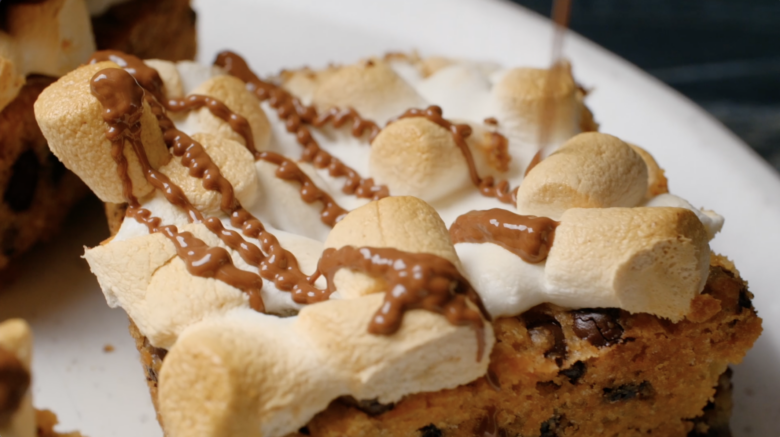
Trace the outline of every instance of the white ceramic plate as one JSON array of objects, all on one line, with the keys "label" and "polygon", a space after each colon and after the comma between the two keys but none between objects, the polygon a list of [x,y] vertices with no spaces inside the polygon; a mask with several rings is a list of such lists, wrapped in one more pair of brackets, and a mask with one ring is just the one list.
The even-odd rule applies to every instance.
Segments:
[{"label": "white ceramic plate", "polygon": [[[732,427],[736,436],[780,436],[780,288],[773,279],[780,267],[780,177],[749,148],[695,105],[633,66],[572,33],[566,41],[565,52],[572,61],[577,79],[595,90],[587,100],[605,131],[648,148],[666,170],[673,192],[727,217],[725,230],[714,240],[714,249],[733,258],[756,296],[754,302],[764,320],[765,333],[735,373],[735,406]],[[353,61],[360,57],[392,51],[418,50],[423,54],[436,54],[496,61],[508,66],[519,65],[548,66],[552,28],[546,20],[513,5],[493,0],[456,0],[320,1],[194,0],[199,13],[201,62],[211,62],[218,51],[229,47],[245,55],[259,73],[270,73],[286,67]],[[160,436],[134,347],[126,330],[127,320],[121,310],[109,310],[81,255],[83,245],[95,245],[108,234],[99,204],[89,204],[72,219],[67,234],[24,258],[22,278],[0,297],[0,320],[18,315],[30,320],[36,335],[34,396],[37,406],[53,409],[59,414],[63,429],[78,429],[91,437]],[[102,350],[108,343],[116,349],[109,354]]]}]

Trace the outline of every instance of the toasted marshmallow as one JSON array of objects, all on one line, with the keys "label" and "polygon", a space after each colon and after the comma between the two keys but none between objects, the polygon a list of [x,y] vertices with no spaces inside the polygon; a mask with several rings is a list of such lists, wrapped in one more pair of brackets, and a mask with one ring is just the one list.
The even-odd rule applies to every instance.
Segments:
[{"label": "toasted marshmallow", "polygon": [[[249,207],[256,201],[259,188],[259,182],[252,154],[242,145],[232,140],[205,133],[198,133],[191,137],[203,146],[211,160],[216,164],[222,174],[234,188],[234,195],[242,205]],[[188,199],[194,206],[206,215],[214,215],[219,213],[222,195],[216,191],[205,188],[203,179],[190,175],[190,170],[181,163],[181,158],[174,156],[169,163],[160,167],[159,171],[165,174],[177,185],[182,188]]]},{"label": "toasted marshmallow", "polygon": [[668,193],[668,182],[663,171],[657,163],[651,154],[644,149],[636,145],[628,143],[636,153],[640,155],[644,161],[648,169],[648,188],[646,198],[649,199],[664,193]]},{"label": "toasted marshmallow", "polygon": [[[31,330],[28,324],[20,319],[11,319],[0,323],[0,348],[14,355],[20,361],[27,371],[31,372],[32,350],[33,339]],[[34,409],[32,403],[32,395],[29,389],[22,399],[18,408],[6,422],[0,422],[0,434],[4,437],[34,437],[38,436]]]},{"label": "toasted marshmallow", "polygon": [[[577,87],[571,74],[571,68],[568,63],[551,70],[524,68],[516,68],[504,72],[492,90],[493,105],[496,111],[495,117],[511,137],[527,143],[538,143],[541,127],[545,121],[550,124],[549,144],[558,144],[568,139],[580,131],[579,126],[583,110]],[[549,114],[545,114],[546,108],[554,108]],[[553,117],[549,120],[545,120],[549,116]]]},{"label": "toasted marshmallow", "polygon": [[431,56],[421,60],[418,65],[419,70],[423,77],[428,77],[439,72],[441,70],[445,68],[454,64],[453,60],[445,57],[437,56]]},{"label": "toasted marshmallow", "polygon": [[667,193],[660,194],[648,200],[643,206],[650,207],[668,207],[685,208],[695,213],[698,219],[702,222],[707,232],[709,240],[713,239],[717,233],[721,230],[724,223],[724,218],[713,211],[700,209],[695,208],[686,200],[672,194]]},{"label": "toasted marshmallow", "polygon": [[640,205],[647,191],[648,177],[647,166],[641,156],[627,144],[613,136],[599,133],[582,133],[568,141],[555,152],[532,169],[521,184],[517,194],[517,208],[519,213],[523,214],[549,217],[558,220],[568,208],[589,208],[630,207]]},{"label": "toasted marshmallow", "polygon": [[[124,203],[123,184],[117,172],[117,165],[111,154],[112,145],[105,135],[108,127],[103,118],[103,105],[90,93],[90,79],[100,70],[120,67],[112,62],[102,62],[83,66],[61,78],[42,92],[34,105],[36,119],[53,153],[71,170],[79,176],[103,202]],[[170,156],[156,118],[145,101],[141,121],[141,139],[150,164],[155,169],[168,162]],[[128,162],[128,174],[133,186],[133,194],[140,199],[154,190],[144,176],[138,159],[130,143],[126,141],[124,155]]]},{"label": "toasted marshmallow", "polygon": [[[475,379],[487,371],[488,359],[475,360],[478,345],[475,333],[470,328],[452,326],[441,316],[421,310],[408,311],[399,331],[391,336],[381,336],[368,333],[367,328],[373,314],[382,305],[383,295],[371,295],[349,300],[332,300],[303,308],[298,317],[280,319],[248,311],[235,311],[228,317],[211,320],[188,329],[166,357],[160,376],[159,401],[167,432],[172,436],[211,436],[215,435],[280,437],[296,431],[337,397],[347,395],[360,399],[374,399],[386,403],[398,401],[407,393],[452,388]],[[490,351],[494,343],[492,327],[486,323],[486,350]]]},{"label": "toasted marshmallow", "polygon": [[186,61],[180,61],[175,64],[183,86],[184,95],[192,94],[194,90],[209,79],[218,76],[227,74],[218,66],[199,64],[201,63]]},{"label": "toasted marshmallow", "polygon": [[[340,248],[345,246],[362,247],[391,248],[413,253],[427,253],[436,255],[451,261],[455,266],[460,267],[460,262],[452,244],[448,230],[436,211],[422,200],[412,197],[389,197],[368,204],[352,211],[332,229],[325,243],[325,248]],[[334,283],[342,298],[352,298],[374,293],[385,291],[388,286],[381,279],[346,269],[340,269],[334,276]]]},{"label": "toasted marshmallow", "polygon": [[411,108],[419,108],[424,106],[425,102],[410,85],[399,76],[386,62],[379,60],[372,60],[341,67],[331,74],[327,75],[318,85],[313,94],[312,102],[325,111],[334,106],[341,108],[354,108],[365,118],[375,121],[381,125]]},{"label": "toasted marshmallow", "polygon": [[[185,264],[177,255],[173,243],[164,235],[156,233],[121,241],[116,241],[87,250],[84,256],[93,272],[97,277],[109,304],[122,306],[155,347],[170,348],[183,330],[193,323],[238,307],[249,307],[248,295],[216,279],[194,276],[188,272]],[[212,247],[222,247],[231,252],[235,263],[239,265],[240,257],[228,248],[202,224],[192,224],[178,227],[181,232],[189,232]]]},{"label": "toasted marshmallow", "polygon": [[403,118],[392,123],[382,130],[372,143],[370,158],[370,170],[376,182],[387,185],[393,195],[406,195],[418,197],[426,201],[434,201],[470,184],[468,166],[450,131],[424,117]]},{"label": "toasted marshmallow", "polygon": [[320,84],[336,72],[340,68],[331,66],[324,69],[316,71],[308,68],[292,71],[282,71],[280,74],[281,84],[283,88],[291,93],[301,100],[304,104],[311,105],[315,93]]},{"label": "toasted marshmallow", "polygon": [[34,73],[52,76],[61,76],[88,60],[91,55],[96,49],[89,15],[84,0],[47,0],[42,2],[13,4],[9,6],[7,13],[8,31],[18,44],[25,73]]},{"label": "toasted marshmallow", "polygon": [[[210,78],[193,90],[190,94],[206,95],[214,98],[222,102],[232,111],[246,118],[251,128],[256,150],[263,150],[267,148],[271,133],[269,121],[264,112],[260,107],[260,101],[247,89],[243,81],[232,76],[224,75],[219,75]],[[194,132],[204,132],[227,138],[245,144],[244,138],[233,130],[228,123],[212,114],[208,108],[204,107],[190,113],[186,124],[198,126]]]},{"label": "toasted marshmallow", "polygon": [[185,95],[181,77],[175,63],[169,61],[157,59],[149,59],[142,61],[148,66],[156,70],[158,73],[163,83],[165,98],[170,99],[183,97]]},{"label": "toasted marshmallow", "polygon": [[704,287],[709,271],[710,254],[706,230],[694,213],[686,209],[676,208],[639,208],[571,209],[564,212],[546,263],[545,274],[551,302],[565,302],[566,306],[575,308],[590,307],[617,307],[632,312],[650,313],[676,322],[685,317],[689,310],[691,301]]}]

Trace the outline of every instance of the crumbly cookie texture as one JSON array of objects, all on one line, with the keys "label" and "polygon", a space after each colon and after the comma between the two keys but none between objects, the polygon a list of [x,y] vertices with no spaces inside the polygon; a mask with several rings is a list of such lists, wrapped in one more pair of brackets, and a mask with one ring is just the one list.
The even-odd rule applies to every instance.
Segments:
[{"label": "crumbly cookie texture", "polygon": [[[123,81],[134,94],[141,90],[117,64],[87,65],[51,86],[35,106],[52,149],[107,202],[117,203],[131,185],[130,211],[113,238],[84,254],[112,306],[122,306],[131,317],[139,346],[155,369],[149,380],[167,433],[173,436],[254,435],[283,436],[309,424],[308,432],[329,434],[328,424],[318,425],[316,414],[352,397],[359,406],[374,405],[391,424],[362,425],[350,418],[340,430],[347,435],[373,434],[409,435],[426,428],[401,408],[390,411],[381,406],[427,396],[433,404],[465,390],[495,402],[480,376],[502,385],[505,396],[493,409],[431,420],[432,429],[458,436],[474,432],[478,415],[493,424],[501,407],[509,416],[509,403],[529,400],[516,381],[502,381],[514,372],[561,372],[556,380],[539,380],[533,390],[553,392],[600,356],[600,349],[620,344],[635,345],[621,336],[638,319],[665,326],[701,323],[715,316],[721,307],[701,293],[713,276],[709,242],[719,228],[718,215],[699,210],[667,192],[663,173],[649,154],[610,135],[582,131],[590,114],[566,64],[553,70],[503,69],[457,61],[429,63],[410,57],[380,57],[349,66],[284,73],[272,84],[241,70],[241,59],[229,56],[219,69],[155,61],[164,89],[146,91],[170,98],[181,91],[189,97],[152,107],[148,100],[137,103],[141,146],[149,158],[145,165],[125,142],[107,143],[101,107],[124,108],[88,87],[106,75]],[[654,387],[668,388],[647,372],[646,383],[593,380],[594,399],[652,398]],[[738,328],[744,329],[746,342],[697,381],[699,393],[709,393],[728,362],[738,361],[761,327],[749,304]],[[557,150],[530,169],[548,100],[561,109],[550,123],[549,142]],[[555,412],[547,425],[516,423],[505,429],[530,435],[568,426]],[[528,356],[522,346],[506,359],[496,355],[495,345],[521,341],[538,344]],[[699,395],[668,429],[681,430],[702,406]],[[262,285],[257,291],[229,281],[224,265]],[[399,331],[377,336],[376,324],[400,315]],[[116,152],[124,143],[123,155],[130,164],[127,177],[117,173]],[[435,299],[466,296],[473,289],[480,298],[461,300],[459,308]],[[224,259],[210,271],[196,270],[218,255]],[[86,126],[85,141],[76,142],[76,126]],[[149,188],[152,181],[167,176],[159,192]],[[442,99],[443,107],[409,110]],[[73,162],[83,153],[91,154],[89,164]],[[667,356],[654,364],[676,366]],[[465,97],[452,98],[452,89],[464,90]],[[178,113],[188,103],[195,107],[187,115]],[[477,315],[466,320],[456,311]],[[171,120],[160,115],[166,105]]]}]

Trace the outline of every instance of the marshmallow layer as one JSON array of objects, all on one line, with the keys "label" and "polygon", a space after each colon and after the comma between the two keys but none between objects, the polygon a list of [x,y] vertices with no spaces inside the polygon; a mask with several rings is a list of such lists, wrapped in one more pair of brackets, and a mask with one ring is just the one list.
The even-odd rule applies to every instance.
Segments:
[{"label": "marshmallow layer", "polygon": [[[356,118],[337,128],[335,121],[302,120],[322,150],[396,195],[376,201],[355,195],[332,166],[317,164],[321,156],[303,162],[300,130],[280,118],[275,98],[261,102],[241,81],[216,68],[187,63],[148,62],[160,71],[166,97],[199,94],[218,99],[249,122],[256,151],[283,154],[320,190],[347,212],[332,229],[319,217],[327,199],[310,197],[299,181],[281,177],[282,165],[253,156],[245,140],[206,107],[171,117],[178,127],[200,143],[234,189],[236,199],[273,233],[306,275],[314,274],[323,250],[349,246],[385,248],[443,257],[468,278],[492,317],[514,316],[544,301],[567,307],[617,307],[680,321],[706,278],[710,239],[723,222],[715,213],[697,211],[685,201],[665,193],[663,173],[649,154],[610,135],[580,131],[588,114],[568,65],[555,70],[501,69],[493,65],[452,60],[386,56],[347,66],[284,73],[274,80],[323,114],[332,108],[354,109],[381,129],[375,137],[352,132]],[[475,360],[478,341],[472,328],[452,326],[443,316],[419,310],[408,311],[398,332],[386,337],[368,333],[369,318],[388,304],[381,299],[391,286],[383,279],[343,267],[334,274],[335,292],[324,302],[303,306],[266,279],[261,292],[267,315],[250,311],[248,295],[218,280],[190,275],[171,241],[128,217],[115,237],[85,254],[111,306],[122,306],[153,346],[170,349],[160,379],[160,407],[169,433],[174,436],[255,435],[280,436],[296,430],[338,395],[392,402],[409,393],[455,387],[485,374],[487,359]],[[106,202],[122,203],[122,188],[105,134],[100,103],[89,92],[89,79],[102,68],[118,68],[114,63],[83,66],[46,90],[36,104],[36,116],[54,152]],[[531,265],[497,244],[462,242],[454,246],[446,228],[466,212],[495,208],[560,220],[547,260]],[[143,145],[152,166],[181,187],[190,202],[205,214],[220,218],[225,229],[241,233],[220,208],[220,195],[210,190],[169,154],[150,108],[145,107],[142,119]],[[193,223],[146,182],[130,147],[125,148],[134,195],[156,218],[229,253],[237,268],[256,274],[261,273],[201,223]],[[551,155],[524,175],[536,152],[546,105],[556,107],[547,137]],[[518,187],[516,204],[484,196],[474,181],[505,180],[510,188]],[[408,109],[440,104],[447,124],[416,116],[395,119]],[[485,322],[485,357],[494,343],[490,324]],[[262,247],[265,242],[244,236],[244,244]],[[322,276],[313,285],[325,288]]]}]

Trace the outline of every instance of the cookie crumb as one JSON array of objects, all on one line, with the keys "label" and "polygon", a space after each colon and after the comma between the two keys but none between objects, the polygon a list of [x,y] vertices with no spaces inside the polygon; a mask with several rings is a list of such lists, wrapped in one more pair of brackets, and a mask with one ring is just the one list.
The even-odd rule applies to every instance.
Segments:
[{"label": "cookie crumb", "polygon": [[114,351],[115,350],[114,346],[110,344],[106,344],[103,348],[103,351],[106,353],[110,353]]}]

